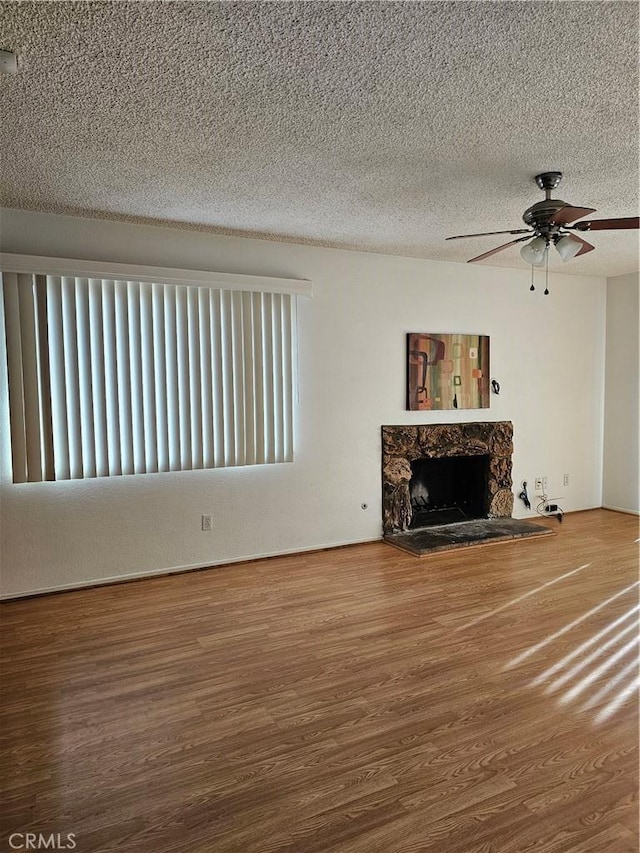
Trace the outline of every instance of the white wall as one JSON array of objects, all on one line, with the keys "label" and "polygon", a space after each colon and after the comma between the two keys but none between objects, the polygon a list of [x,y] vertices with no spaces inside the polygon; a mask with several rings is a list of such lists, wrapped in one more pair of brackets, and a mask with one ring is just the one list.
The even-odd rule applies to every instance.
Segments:
[{"label": "white wall", "polygon": [[[13,595],[186,566],[207,565],[253,557],[375,539],[381,536],[380,425],[512,419],[515,433],[514,487],[539,475],[549,477],[549,491],[567,511],[601,505],[606,282],[601,278],[553,275],[550,296],[529,292],[529,272],[413,259],[210,235],[206,233],[4,210],[1,229],[4,251],[312,279],[316,296],[299,304],[299,355],[300,389],[295,463],[282,465],[14,486],[10,481],[6,397],[0,394],[3,593]],[[491,410],[421,413],[404,411],[405,334],[410,331],[457,331],[490,334],[492,374],[503,386],[500,396],[491,395]],[[200,515],[213,514],[214,532],[200,532]],[[517,498],[514,515],[529,515]],[[570,474],[570,487],[562,487],[564,473]]]},{"label": "white wall", "polygon": [[610,508],[634,512],[640,512],[639,421],[640,358],[639,337],[639,275],[636,273],[607,279],[605,386],[604,448],[603,473],[603,505]]}]

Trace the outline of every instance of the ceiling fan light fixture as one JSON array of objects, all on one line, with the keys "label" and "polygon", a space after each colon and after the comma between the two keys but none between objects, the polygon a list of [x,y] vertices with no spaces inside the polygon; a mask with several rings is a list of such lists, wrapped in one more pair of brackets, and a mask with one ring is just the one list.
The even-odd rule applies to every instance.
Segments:
[{"label": "ceiling fan light fixture", "polygon": [[580,252],[582,245],[579,241],[573,239],[571,235],[563,235],[556,243],[556,249],[565,263],[573,258]]},{"label": "ceiling fan light fixture", "polygon": [[524,245],[520,251],[521,257],[529,264],[533,266],[538,266],[544,264],[545,252],[547,248],[547,244],[544,238],[539,236]]}]

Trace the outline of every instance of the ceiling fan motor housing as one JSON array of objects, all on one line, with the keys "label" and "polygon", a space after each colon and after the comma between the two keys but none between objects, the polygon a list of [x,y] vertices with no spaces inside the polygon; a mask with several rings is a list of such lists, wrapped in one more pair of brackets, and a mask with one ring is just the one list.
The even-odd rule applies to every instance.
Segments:
[{"label": "ceiling fan motor housing", "polygon": [[552,225],[551,221],[556,213],[568,204],[560,199],[551,199],[551,191],[557,187],[562,179],[562,171],[552,171],[539,174],[535,176],[535,181],[539,188],[545,192],[545,199],[529,207],[523,214],[523,221],[548,239],[559,231],[559,226]]},{"label": "ceiling fan motor housing", "polygon": [[560,227],[549,223],[558,211],[567,206],[565,201],[554,199],[546,199],[529,207],[524,213],[522,218],[525,223],[537,231],[544,230],[554,234]]}]

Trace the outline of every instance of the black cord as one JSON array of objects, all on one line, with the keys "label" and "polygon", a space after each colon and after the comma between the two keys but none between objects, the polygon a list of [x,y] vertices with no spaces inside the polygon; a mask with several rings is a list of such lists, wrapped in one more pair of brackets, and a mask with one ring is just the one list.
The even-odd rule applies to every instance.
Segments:
[{"label": "black cord", "polygon": [[565,511],[557,504],[556,505],[557,509],[553,512],[541,511],[540,507],[545,507],[548,503],[548,495],[543,494],[539,503],[536,505],[536,513],[543,517],[556,516],[559,523],[562,523]]}]

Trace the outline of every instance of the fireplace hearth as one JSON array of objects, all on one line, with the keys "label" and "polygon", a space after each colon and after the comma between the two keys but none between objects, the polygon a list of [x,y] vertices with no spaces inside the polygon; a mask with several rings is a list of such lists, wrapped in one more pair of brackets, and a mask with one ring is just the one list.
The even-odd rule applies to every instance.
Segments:
[{"label": "fireplace hearth", "polygon": [[445,424],[410,426],[382,426],[383,529],[385,536],[432,526],[484,518],[502,519],[511,517],[513,506],[512,477],[513,428],[511,422],[475,422],[462,424]]}]

